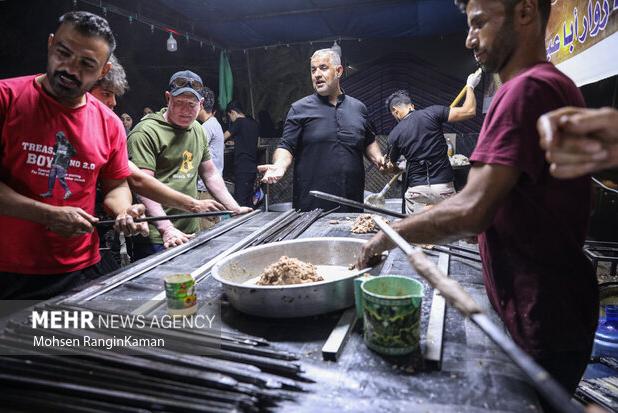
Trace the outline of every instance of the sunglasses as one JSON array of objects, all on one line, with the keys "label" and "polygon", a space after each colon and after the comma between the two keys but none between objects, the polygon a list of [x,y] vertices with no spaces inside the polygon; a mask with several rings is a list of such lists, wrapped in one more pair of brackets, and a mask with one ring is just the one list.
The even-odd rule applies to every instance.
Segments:
[{"label": "sunglasses", "polygon": [[177,79],[172,80],[171,85],[174,89],[186,87],[189,87],[201,93],[204,88],[203,84],[200,81],[191,79],[183,78],[177,78]]}]

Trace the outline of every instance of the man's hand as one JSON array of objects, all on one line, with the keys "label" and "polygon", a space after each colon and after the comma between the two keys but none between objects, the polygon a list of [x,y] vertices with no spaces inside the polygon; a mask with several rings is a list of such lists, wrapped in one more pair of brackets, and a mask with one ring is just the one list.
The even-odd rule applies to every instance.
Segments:
[{"label": "man's hand", "polygon": [[186,234],[179,230],[173,226],[168,226],[161,234],[163,240],[164,246],[167,249],[182,245],[182,244],[186,243],[195,237],[195,234]]},{"label": "man's hand", "polygon": [[226,209],[222,204],[215,200],[209,199],[205,199],[203,200],[196,200],[195,207],[191,209],[193,213],[194,212],[207,212],[222,211]]},{"label": "man's hand", "polygon": [[384,155],[380,157],[379,160],[376,165],[377,169],[382,173],[386,173],[389,172],[388,169],[389,161],[386,155]]},{"label": "man's hand", "polygon": [[64,237],[69,237],[80,236],[93,231],[94,225],[99,219],[87,213],[80,208],[66,206],[62,207],[51,207],[49,211],[45,214],[45,225],[47,229]]},{"label": "man's hand", "polygon": [[285,168],[278,166],[275,164],[266,164],[258,166],[258,172],[264,175],[261,180],[262,183],[273,184],[278,182],[284,175],[286,171]]},{"label": "man's hand", "polygon": [[473,89],[479,84],[482,77],[482,71],[479,69],[473,73],[468,76],[466,83],[466,85],[472,88]]},{"label": "man's hand", "polygon": [[387,162],[386,162],[384,166],[384,170],[386,173],[395,174],[402,172],[402,170],[396,165],[389,161]]},{"label": "man's hand", "polygon": [[550,164],[550,172],[555,176],[561,178],[572,178],[598,171],[618,166],[618,111],[610,108],[596,109],[590,109],[566,107],[548,113],[540,117],[537,123],[541,147],[546,150],[546,157]]},{"label": "man's hand", "polygon": [[127,236],[131,236],[139,234],[143,236],[148,236],[149,232],[149,228],[147,222],[136,223],[132,220],[135,218],[140,218],[145,216],[145,206],[142,204],[135,204],[128,208],[122,213],[118,214],[115,221],[114,228],[117,232],[122,232]]},{"label": "man's hand", "polygon": [[367,242],[364,245],[357,259],[356,268],[360,270],[374,265],[381,260],[381,255],[384,251],[392,249],[394,245],[384,234],[381,230]]},{"label": "man's hand", "polygon": [[240,215],[252,212],[253,210],[252,208],[248,207],[240,206],[240,207],[234,210],[232,215],[237,216],[235,215]]}]

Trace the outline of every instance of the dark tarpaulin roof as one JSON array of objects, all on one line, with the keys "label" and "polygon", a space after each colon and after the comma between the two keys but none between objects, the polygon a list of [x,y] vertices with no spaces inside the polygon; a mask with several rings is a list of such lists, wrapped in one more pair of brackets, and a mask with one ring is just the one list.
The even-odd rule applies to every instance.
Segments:
[{"label": "dark tarpaulin roof", "polygon": [[208,35],[214,42],[224,47],[240,49],[271,45],[331,39],[420,37],[463,32],[466,28],[465,16],[454,5],[452,0],[410,0],[406,1],[386,0],[159,0],[166,6],[180,14],[194,25],[196,33]]}]

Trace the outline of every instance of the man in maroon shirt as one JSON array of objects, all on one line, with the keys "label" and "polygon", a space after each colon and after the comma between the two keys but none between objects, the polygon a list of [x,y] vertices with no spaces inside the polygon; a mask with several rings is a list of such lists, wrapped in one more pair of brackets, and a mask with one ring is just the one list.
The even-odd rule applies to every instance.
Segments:
[{"label": "man in maroon shirt", "polygon": [[[486,290],[490,300],[515,342],[532,356],[570,392],[574,390],[588,362],[598,317],[598,290],[594,273],[582,250],[587,228],[590,200],[590,180],[588,176],[570,180],[559,180],[551,176],[536,132],[536,121],[542,114],[566,105],[580,107],[584,105],[582,95],[570,79],[545,61],[544,32],[550,9],[550,0],[529,0],[511,1],[471,0],[455,2],[465,8],[470,28],[466,42],[485,71],[499,73],[503,85],[494,98],[483,125],[477,146],[471,157],[473,163],[466,186],[460,193],[429,210],[395,223],[393,227],[411,242],[423,244],[446,242],[478,234]],[[394,246],[383,233],[378,233],[364,248],[359,264],[362,268],[370,257]]]}]

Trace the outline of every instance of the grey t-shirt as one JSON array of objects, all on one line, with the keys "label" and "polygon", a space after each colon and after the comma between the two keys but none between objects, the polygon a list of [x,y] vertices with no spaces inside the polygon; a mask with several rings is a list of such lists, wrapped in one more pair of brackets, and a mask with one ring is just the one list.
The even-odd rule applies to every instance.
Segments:
[{"label": "grey t-shirt", "polygon": [[[216,167],[221,175],[223,174],[224,162],[224,134],[221,126],[215,116],[211,116],[207,121],[202,124],[202,127],[208,140],[208,144],[211,157]],[[205,185],[200,178],[198,181],[198,190],[202,191],[206,191]]]}]

